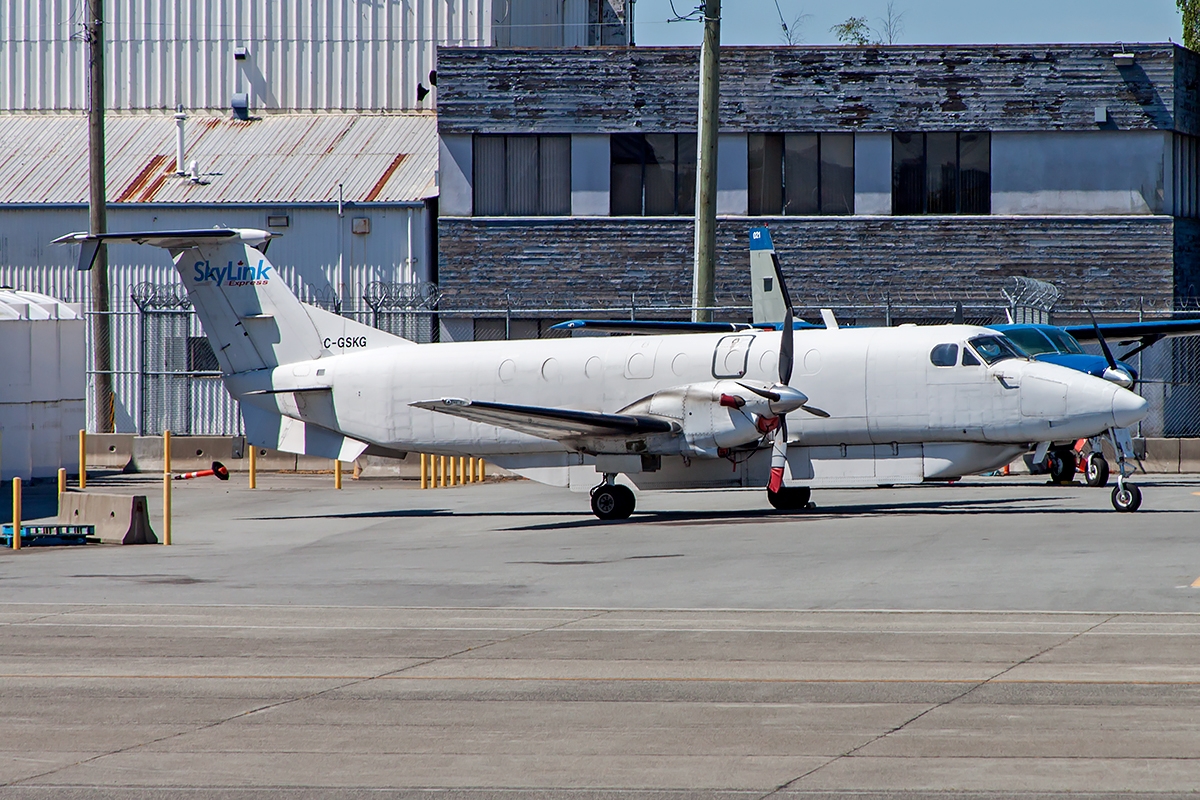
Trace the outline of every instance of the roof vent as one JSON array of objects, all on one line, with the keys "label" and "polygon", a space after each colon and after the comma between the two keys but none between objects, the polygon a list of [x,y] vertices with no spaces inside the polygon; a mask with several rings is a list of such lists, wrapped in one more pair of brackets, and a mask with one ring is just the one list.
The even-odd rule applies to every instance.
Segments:
[{"label": "roof vent", "polygon": [[250,117],[249,108],[249,93],[236,93],[232,95],[231,103],[231,107],[234,117],[239,120],[245,121],[249,121]]}]

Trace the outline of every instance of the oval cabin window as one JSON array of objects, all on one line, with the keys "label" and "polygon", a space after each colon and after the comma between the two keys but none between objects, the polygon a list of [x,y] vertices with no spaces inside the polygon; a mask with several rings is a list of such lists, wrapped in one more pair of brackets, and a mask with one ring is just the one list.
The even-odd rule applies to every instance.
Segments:
[{"label": "oval cabin window", "polygon": [[940,344],[934,347],[931,352],[930,357],[931,362],[936,366],[943,367],[951,367],[956,365],[958,357],[958,344],[948,343],[950,344]]}]

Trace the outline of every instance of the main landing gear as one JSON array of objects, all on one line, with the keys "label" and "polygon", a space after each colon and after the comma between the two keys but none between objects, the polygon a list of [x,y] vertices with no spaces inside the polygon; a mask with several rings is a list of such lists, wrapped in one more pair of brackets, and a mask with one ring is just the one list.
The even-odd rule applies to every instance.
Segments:
[{"label": "main landing gear", "polygon": [[810,487],[790,487],[782,486],[775,493],[768,488],[767,495],[769,503],[776,509],[784,511],[794,511],[808,509],[810,505],[811,491]]},{"label": "main landing gear", "polygon": [[634,510],[636,505],[636,499],[634,493],[626,486],[615,483],[616,473],[606,473],[602,483],[591,489],[591,507],[594,514],[601,520],[615,520],[628,518]]}]

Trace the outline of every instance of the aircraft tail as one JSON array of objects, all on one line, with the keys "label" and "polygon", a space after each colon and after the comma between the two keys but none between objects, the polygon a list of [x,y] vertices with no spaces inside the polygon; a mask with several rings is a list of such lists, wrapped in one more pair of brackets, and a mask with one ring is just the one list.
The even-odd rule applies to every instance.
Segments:
[{"label": "aircraft tail", "polygon": [[126,242],[154,245],[169,251],[223,372],[228,375],[316,359],[323,356],[412,342],[300,302],[265,255],[266,245],[275,235],[263,230],[215,228],[183,231],[157,231],[90,235],[81,232],[58,238],[55,243],[77,243],[81,245],[79,269],[89,270],[101,243]]},{"label": "aircraft tail", "polygon": [[752,323],[757,324],[763,323],[778,324],[785,318],[786,302],[782,288],[777,278],[776,265],[777,258],[769,230],[765,227],[753,227],[750,232],[750,259],[752,306]]}]

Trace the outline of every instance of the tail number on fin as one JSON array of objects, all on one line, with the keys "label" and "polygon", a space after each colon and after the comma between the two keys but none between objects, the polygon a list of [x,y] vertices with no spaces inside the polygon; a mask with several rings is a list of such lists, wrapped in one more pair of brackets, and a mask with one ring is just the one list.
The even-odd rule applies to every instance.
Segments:
[{"label": "tail number on fin", "polygon": [[329,349],[335,346],[342,349],[355,348],[363,348],[367,347],[367,339],[364,335],[360,337],[340,337],[335,339],[327,337],[323,342],[324,348]]}]

